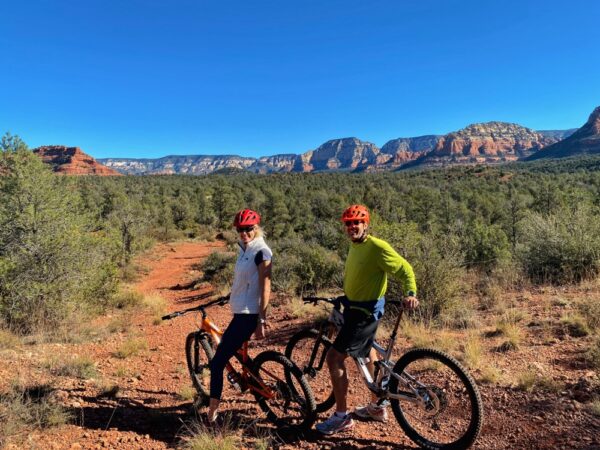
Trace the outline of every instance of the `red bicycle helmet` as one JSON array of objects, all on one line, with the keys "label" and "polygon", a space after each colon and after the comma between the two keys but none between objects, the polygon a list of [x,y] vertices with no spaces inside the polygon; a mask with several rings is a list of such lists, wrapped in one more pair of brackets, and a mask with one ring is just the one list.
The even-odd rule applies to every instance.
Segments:
[{"label": "red bicycle helmet", "polygon": [[240,211],[236,214],[234,219],[234,223],[233,223],[235,227],[244,227],[256,225],[260,224],[260,215],[256,212],[249,209],[245,209]]},{"label": "red bicycle helmet", "polygon": [[355,204],[348,207],[343,213],[341,219],[343,222],[351,220],[363,220],[367,225],[370,221],[369,210],[364,206]]}]

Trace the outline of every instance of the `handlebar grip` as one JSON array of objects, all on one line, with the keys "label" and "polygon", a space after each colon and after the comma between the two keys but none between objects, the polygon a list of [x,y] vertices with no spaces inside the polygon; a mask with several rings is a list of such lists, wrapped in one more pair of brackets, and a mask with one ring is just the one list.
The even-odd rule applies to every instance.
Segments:
[{"label": "handlebar grip", "polygon": [[164,316],[162,316],[161,320],[169,320],[177,316],[179,314],[175,313],[172,313]]}]

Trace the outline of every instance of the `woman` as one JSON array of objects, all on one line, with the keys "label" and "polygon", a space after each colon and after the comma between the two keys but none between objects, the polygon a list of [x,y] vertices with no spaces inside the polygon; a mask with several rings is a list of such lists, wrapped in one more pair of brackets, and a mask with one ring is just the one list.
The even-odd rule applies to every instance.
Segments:
[{"label": "woman", "polygon": [[262,237],[259,214],[249,209],[245,209],[235,214],[234,225],[239,235],[239,243],[240,249],[234,272],[234,277],[230,297],[230,304],[234,317],[223,334],[222,339],[210,364],[211,375],[210,386],[210,397],[208,417],[209,423],[216,420],[223,387],[223,372],[228,361],[254,333],[258,339],[264,338],[267,325],[266,312],[270,296],[272,251],[267,245]]}]

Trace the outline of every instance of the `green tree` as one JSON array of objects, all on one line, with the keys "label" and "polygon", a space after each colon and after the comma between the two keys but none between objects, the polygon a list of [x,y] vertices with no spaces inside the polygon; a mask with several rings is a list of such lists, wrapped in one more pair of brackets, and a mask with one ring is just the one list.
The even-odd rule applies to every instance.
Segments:
[{"label": "green tree", "polygon": [[1,142],[0,161],[0,246],[0,316],[11,329],[27,333],[41,326],[53,327],[93,298],[99,303],[110,294],[114,286],[115,267],[111,260],[110,246],[103,236],[96,236],[89,232],[90,218],[80,210],[81,204],[72,180],[55,174],[16,136],[5,135]]}]

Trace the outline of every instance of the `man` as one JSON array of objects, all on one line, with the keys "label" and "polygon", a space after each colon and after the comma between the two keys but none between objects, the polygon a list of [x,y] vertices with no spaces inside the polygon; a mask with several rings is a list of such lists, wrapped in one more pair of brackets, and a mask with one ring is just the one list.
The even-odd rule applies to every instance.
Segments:
[{"label": "man", "polygon": [[[365,358],[369,357],[368,367],[373,377],[376,353],[372,346],[379,321],[383,315],[388,273],[401,281],[405,295],[404,306],[409,309],[416,308],[419,303],[416,297],[416,282],[412,266],[403,258],[386,242],[368,234],[370,218],[367,208],[361,205],[351,205],[343,213],[342,220],[351,243],[345,266],[344,283],[344,292],[348,301],[344,309],[344,323],[327,355],[327,361],[331,376],[336,404],[336,411],[331,417],[316,426],[317,430],[325,434],[331,434],[350,429],[354,426],[354,422],[347,409],[347,399],[348,381],[345,360],[348,356]],[[357,416],[370,420],[387,421],[387,407],[376,405],[377,396],[373,393],[371,403],[354,411]]]}]

